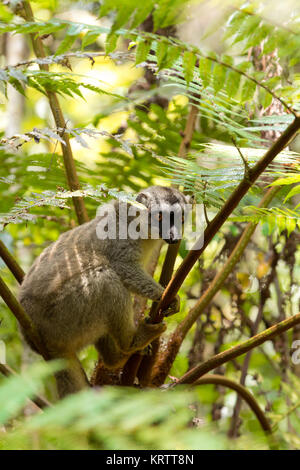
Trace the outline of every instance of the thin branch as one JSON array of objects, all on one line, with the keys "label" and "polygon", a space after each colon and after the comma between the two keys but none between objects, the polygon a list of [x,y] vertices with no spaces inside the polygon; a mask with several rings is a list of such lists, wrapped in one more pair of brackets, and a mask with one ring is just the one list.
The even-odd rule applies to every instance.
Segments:
[{"label": "thin branch", "polygon": [[[37,406],[42,409],[47,407],[51,407],[52,405],[50,402],[43,397],[39,395],[35,395],[35,397],[31,398],[30,401],[31,401]],[[9,377],[18,375],[14,370],[7,365],[5,364],[0,363],[0,371],[4,376],[8,378]]]},{"label": "thin branch", "polygon": [[42,354],[45,359],[48,359],[48,354],[44,347],[37,331],[31,319],[17,300],[0,276],[0,294],[4,301],[16,318],[30,339],[36,347],[38,351]]},{"label": "thin branch", "polygon": [[272,433],[272,428],[267,418],[252,394],[248,391],[246,387],[224,376],[216,374],[208,374],[203,377],[195,381],[192,385],[196,386],[209,384],[218,385],[224,386],[236,391],[239,397],[244,399],[256,416],[263,430],[268,433]]},{"label": "thin branch", "polygon": [[[66,132],[63,136],[63,140],[65,145],[61,144],[65,168],[68,184],[71,190],[79,190],[80,186],[75,164],[69,139],[69,137]],[[66,123],[57,97],[56,93],[47,90],[47,94],[54,119],[57,127],[64,128],[66,127]],[[81,197],[73,197],[73,202],[78,221],[81,224],[89,220],[83,198]],[[46,58],[42,41],[38,35],[30,33],[30,35],[35,55],[39,58]],[[24,16],[27,22],[34,22],[34,18],[30,3],[27,0],[22,2],[25,14]],[[39,64],[40,70],[49,71],[49,66],[46,64]]]},{"label": "thin branch", "polygon": [[298,411],[299,411],[300,405],[300,400],[298,400],[295,404],[291,406],[286,413],[282,414],[281,414],[280,418],[272,427],[272,432],[276,431],[279,427],[279,423],[290,416],[293,412]]},{"label": "thin branch", "polygon": [[208,226],[210,222],[208,217],[206,203],[206,197],[205,193],[207,185],[207,181],[205,181],[203,189],[203,210],[206,223],[207,227]]},{"label": "thin branch", "polygon": [[236,142],[235,138],[233,137],[232,136],[232,141],[240,156],[243,162],[244,168],[244,177],[246,180],[249,176],[249,165],[247,160],[245,156],[244,156]]},{"label": "thin branch", "polygon": [[214,356],[208,360],[190,370],[180,378],[176,384],[190,383],[194,382],[207,373],[213,370],[221,365],[246,353],[252,349],[268,341],[299,324],[300,324],[300,313],[299,313],[283,321],[276,324],[262,332],[236,346],[233,347]]},{"label": "thin branch", "polygon": [[89,59],[92,63],[93,66],[95,62],[93,59],[95,57],[105,57],[109,56],[113,60],[124,60],[124,62],[129,60],[134,61],[135,59],[135,54],[131,52],[123,51],[115,52],[107,54],[106,52],[75,52],[70,52],[63,54],[55,56],[55,55],[44,56],[43,58],[34,58],[30,60],[21,61],[13,65],[3,67],[2,70],[8,70],[9,68],[28,67],[35,64],[41,65],[44,64],[48,65],[53,64],[58,64],[66,66],[67,62],[66,58],[67,59],[72,58],[84,58]]},{"label": "thin branch", "polygon": [[14,276],[19,283],[20,285],[25,275],[24,271],[22,269],[19,265],[6,247],[4,243],[0,240],[0,256],[3,260]]}]

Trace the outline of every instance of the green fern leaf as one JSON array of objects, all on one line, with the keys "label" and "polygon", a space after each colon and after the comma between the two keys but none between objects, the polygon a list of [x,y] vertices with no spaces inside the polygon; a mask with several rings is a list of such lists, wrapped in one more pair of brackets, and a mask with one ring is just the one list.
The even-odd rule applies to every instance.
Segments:
[{"label": "green fern leaf", "polygon": [[114,34],[109,34],[106,41],[105,46],[105,51],[107,55],[115,50],[117,45],[118,35]]},{"label": "green fern leaf", "polygon": [[164,68],[166,64],[168,48],[168,44],[167,42],[162,40],[163,41],[158,42],[156,51],[157,63],[158,69],[160,70]]},{"label": "green fern leaf", "polygon": [[254,94],[256,90],[256,83],[250,80],[246,80],[243,85],[242,89],[241,98],[241,102],[244,103],[253,99]]},{"label": "green fern leaf", "polygon": [[67,30],[65,38],[63,40],[59,46],[55,54],[55,56],[62,54],[69,50],[79,35],[85,28],[85,26],[81,24],[74,24]]},{"label": "green fern leaf", "polygon": [[151,41],[149,40],[142,40],[138,42],[136,50],[136,57],[135,64],[137,65],[147,60],[147,58],[151,48]]},{"label": "green fern leaf", "polygon": [[200,77],[202,81],[203,87],[205,88],[210,84],[212,71],[212,61],[206,58],[200,58],[199,61],[199,69]]},{"label": "green fern leaf", "polygon": [[84,48],[85,48],[96,41],[99,36],[99,33],[91,30],[91,31],[86,32],[82,40],[81,49],[84,50]]},{"label": "green fern leaf", "polygon": [[226,70],[223,65],[219,64],[218,64],[214,67],[213,80],[213,85],[215,92],[216,93],[223,88],[225,82],[226,76]]},{"label": "green fern leaf", "polygon": [[194,72],[194,68],[196,61],[196,57],[194,53],[190,51],[185,51],[183,57],[183,64],[184,76],[187,83],[188,85],[193,79]]}]

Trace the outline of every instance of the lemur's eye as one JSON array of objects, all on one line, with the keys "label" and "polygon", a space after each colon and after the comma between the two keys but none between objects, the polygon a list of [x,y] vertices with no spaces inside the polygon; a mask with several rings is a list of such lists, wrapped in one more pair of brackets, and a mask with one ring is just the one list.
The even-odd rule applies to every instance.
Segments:
[{"label": "lemur's eye", "polygon": [[182,215],[182,223],[184,223],[185,217],[184,219],[184,215]]},{"label": "lemur's eye", "polygon": [[162,212],[160,212],[155,215],[155,219],[160,222],[162,219]]}]

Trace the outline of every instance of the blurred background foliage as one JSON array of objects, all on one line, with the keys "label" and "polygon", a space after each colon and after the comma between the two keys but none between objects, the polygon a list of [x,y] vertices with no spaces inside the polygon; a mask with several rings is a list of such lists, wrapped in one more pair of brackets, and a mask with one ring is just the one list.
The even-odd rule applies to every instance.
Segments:
[{"label": "blurred background foliage", "polygon": [[[297,1],[284,2],[261,0],[248,2],[226,1],[149,0],[139,5],[134,0],[74,1],[31,1],[36,25],[22,20],[17,1],[3,2],[0,6],[0,138],[0,186],[0,238],[26,271],[38,254],[64,231],[74,227],[76,221],[60,151],[61,131],[69,134],[88,215],[93,218],[99,204],[111,197],[127,197],[152,184],[178,184],[204,204],[210,221],[244,175],[245,167],[241,154],[252,166],[292,120],[291,110],[299,110],[300,13]],[[246,405],[238,409],[235,392],[211,385],[185,391],[140,390],[111,387],[96,392],[88,391],[67,399],[42,413],[25,399],[38,390],[54,401],[53,365],[44,364],[22,343],[16,321],[2,300],[0,306],[0,339],[5,342],[7,363],[17,371],[29,370],[25,375],[7,379],[0,376],[0,448],[53,449],[93,448],[106,449],[272,448],[275,444],[262,435],[258,423]],[[287,150],[281,153],[243,200],[209,245],[180,290],[182,311],[168,320],[168,335],[176,328],[225,263],[247,222],[260,223],[241,260],[186,337],[170,373],[171,378],[179,377],[196,364],[254,334],[255,321],[260,314],[259,331],[299,312],[300,251],[299,246],[299,140],[297,136]],[[254,350],[249,365],[245,367],[244,356],[215,370],[239,382],[243,370],[244,381],[276,427],[276,448],[299,448],[299,366],[291,361],[292,343],[300,337],[300,330],[296,329]],[[197,109],[197,121],[186,159],[178,156],[191,101]],[[29,33],[41,35],[50,67],[50,72],[40,71],[30,46]],[[56,129],[45,92],[48,88],[57,92],[67,124],[65,129]],[[258,211],[257,206],[268,185],[275,183],[282,187],[268,209]],[[94,348],[88,347],[80,355],[84,367],[91,374],[97,357]],[[15,294],[18,288],[7,268],[0,262],[2,276]],[[163,247],[155,275],[157,280],[166,251]],[[179,264],[187,252],[184,242],[175,265]]]}]

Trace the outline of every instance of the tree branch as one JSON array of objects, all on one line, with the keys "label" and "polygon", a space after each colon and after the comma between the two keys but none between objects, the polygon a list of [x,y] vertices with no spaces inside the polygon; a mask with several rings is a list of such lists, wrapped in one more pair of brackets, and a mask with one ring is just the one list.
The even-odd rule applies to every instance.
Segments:
[{"label": "tree branch", "polygon": [[[195,304],[181,324],[178,326],[177,333],[178,334],[185,336],[197,319],[219,290],[242,256],[258,224],[256,223],[250,222],[244,230],[239,240],[231,254],[221,270],[218,273],[213,280],[209,287]],[[271,201],[279,191],[281,187],[272,187],[267,192],[259,203],[258,207],[267,207]]]},{"label": "tree branch", "polygon": [[236,391],[240,397],[244,399],[256,416],[262,428],[266,432],[271,433],[272,429],[270,424],[264,413],[255,399],[252,394],[248,391],[246,387],[224,376],[216,374],[208,374],[203,377],[195,381],[192,385],[196,386],[209,384],[218,385],[224,386]]},{"label": "tree branch", "polygon": [[0,278],[0,294],[4,301],[16,318],[30,339],[36,347],[39,352],[45,359],[49,359],[48,354],[43,345],[39,335],[31,319],[27,314],[23,308],[9,289],[1,277]]},{"label": "tree branch", "polygon": [[22,269],[14,258],[6,247],[4,243],[0,240],[0,256],[3,260],[14,276],[17,281],[18,281],[20,285],[25,275],[24,271]]},{"label": "tree branch", "polygon": [[262,332],[254,336],[238,345],[233,347],[214,356],[208,360],[190,370],[180,378],[176,384],[191,383],[223,364],[231,360],[244,354],[252,349],[292,328],[296,325],[300,323],[300,312],[298,314],[276,324]]},{"label": "tree branch", "polygon": [[[79,190],[80,186],[75,164],[69,139],[69,137],[66,133],[62,133],[62,138],[65,142],[61,146],[67,179],[69,188],[74,191]],[[56,93],[47,90],[47,94],[52,112],[57,128],[66,129],[66,123],[57,97]],[[89,220],[83,198],[81,197],[73,197],[73,202],[79,225]],[[45,58],[45,54],[43,44],[39,36],[35,34],[30,34],[31,39],[35,55],[39,58]],[[27,1],[23,1],[23,5],[26,21],[34,22],[34,18],[30,3]],[[39,68],[45,71],[49,71],[49,66],[46,64],[39,64]]]},{"label": "tree branch", "polygon": [[[196,66],[200,65],[199,64],[199,57],[204,58],[209,60],[233,71],[240,75],[244,76],[247,80],[251,81],[268,92],[274,99],[278,100],[287,111],[297,117],[297,112],[286,102],[279,96],[270,88],[266,85],[244,71],[235,66],[223,61],[217,57],[211,55],[207,55],[198,48],[196,50],[195,46],[189,46],[178,39],[173,37],[172,38],[168,37],[169,38],[163,38],[163,41],[170,45],[178,47],[185,51],[189,51],[194,53],[198,58],[196,62]],[[134,34],[136,38],[139,35],[143,35],[145,39],[148,38],[151,40],[155,39],[155,41],[162,41],[162,39],[158,36],[154,36],[150,33],[140,32]],[[157,68],[156,63],[154,66]]]}]

